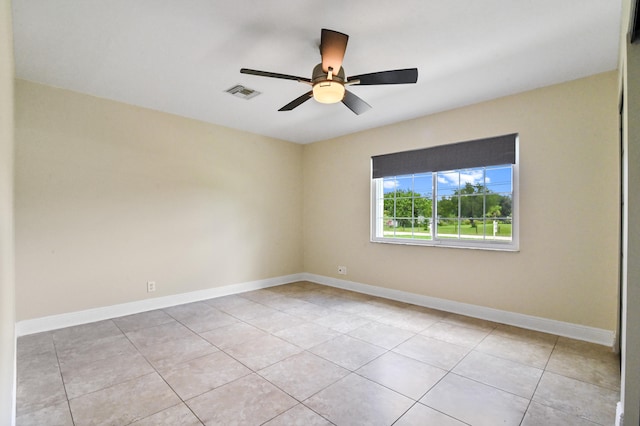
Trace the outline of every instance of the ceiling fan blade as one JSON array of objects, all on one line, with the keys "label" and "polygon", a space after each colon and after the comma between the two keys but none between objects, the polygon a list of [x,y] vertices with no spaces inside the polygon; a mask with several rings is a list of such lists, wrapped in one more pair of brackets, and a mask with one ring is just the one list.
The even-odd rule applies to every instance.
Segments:
[{"label": "ceiling fan blade", "polygon": [[276,73],[264,71],[255,70],[251,69],[243,68],[239,71],[244,74],[249,74],[259,76],[275,78],[291,80],[309,83],[311,83],[311,79],[303,77],[296,76]]},{"label": "ceiling fan blade", "polygon": [[345,92],[345,96],[342,102],[346,106],[357,115],[359,115],[371,109],[371,106],[366,102],[351,92],[347,90]]},{"label": "ceiling fan blade", "polygon": [[320,48],[322,59],[322,66],[324,73],[328,72],[329,67],[333,68],[333,73],[337,74],[341,68],[346,49],[349,36],[339,32],[327,29],[321,29],[321,41]]},{"label": "ceiling fan blade", "polygon": [[353,76],[349,77],[347,81],[350,82],[354,80],[359,80],[359,83],[355,83],[353,84],[366,85],[404,84],[417,83],[418,73],[417,68],[411,68],[409,69],[403,69],[377,72]]},{"label": "ceiling fan blade", "polygon": [[278,110],[279,111],[288,111],[292,110],[308,100],[312,98],[314,92],[310,91],[306,93],[295,99],[289,103]]}]

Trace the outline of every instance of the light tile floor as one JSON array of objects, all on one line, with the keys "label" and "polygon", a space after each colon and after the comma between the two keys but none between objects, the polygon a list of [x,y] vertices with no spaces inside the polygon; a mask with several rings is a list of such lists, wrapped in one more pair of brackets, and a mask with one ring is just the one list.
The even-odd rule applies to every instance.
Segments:
[{"label": "light tile floor", "polygon": [[619,360],[610,348],[309,283],[301,282],[22,337],[18,341],[17,425],[30,425],[340,425],[609,425],[613,424],[620,383]]}]

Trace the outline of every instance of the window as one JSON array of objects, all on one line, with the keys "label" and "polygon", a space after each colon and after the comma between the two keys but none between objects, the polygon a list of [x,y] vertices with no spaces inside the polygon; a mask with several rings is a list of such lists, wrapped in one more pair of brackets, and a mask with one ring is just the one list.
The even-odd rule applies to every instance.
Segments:
[{"label": "window", "polygon": [[[419,150],[373,157],[373,184],[372,241],[377,242],[513,250],[517,250],[517,175],[516,148],[517,134]],[[463,167],[450,168],[457,163]]]}]

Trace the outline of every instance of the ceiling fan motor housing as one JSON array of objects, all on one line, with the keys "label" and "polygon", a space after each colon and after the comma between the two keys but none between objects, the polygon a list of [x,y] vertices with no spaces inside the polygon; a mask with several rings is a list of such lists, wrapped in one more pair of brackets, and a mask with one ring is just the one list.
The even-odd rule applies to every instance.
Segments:
[{"label": "ceiling fan motor housing", "polygon": [[312,75],[313,92],[313,96],[315,100],[321,103],[336,103],[342,101],[345,95],[345,90],[344,85],[345,79],[345,75],[343,67],[334,75],[332,71],[330,74],[323,71],[322,64],[319,64],[314,67]]}]

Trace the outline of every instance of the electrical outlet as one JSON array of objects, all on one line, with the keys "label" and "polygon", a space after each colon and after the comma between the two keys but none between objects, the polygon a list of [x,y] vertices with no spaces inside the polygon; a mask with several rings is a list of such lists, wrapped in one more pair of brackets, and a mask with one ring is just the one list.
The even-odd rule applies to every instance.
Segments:
[{"label": "electrical outlet", "polygon": [[147,292],[155,292],[156,290],[156,282],[154,281],[148,281],[147,284]]},{"label": "electrical outlet", "polygon": [[338,266],[338,274],[345,275],[347,274],[347,267],[345,266]]}]

